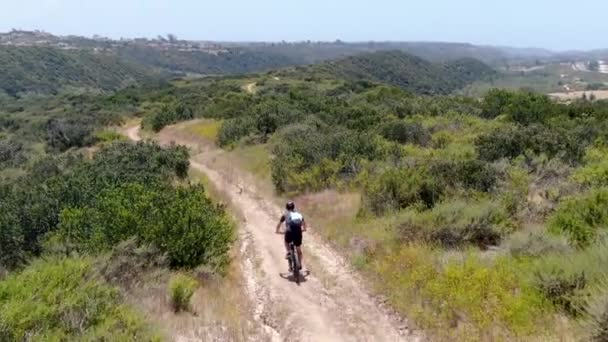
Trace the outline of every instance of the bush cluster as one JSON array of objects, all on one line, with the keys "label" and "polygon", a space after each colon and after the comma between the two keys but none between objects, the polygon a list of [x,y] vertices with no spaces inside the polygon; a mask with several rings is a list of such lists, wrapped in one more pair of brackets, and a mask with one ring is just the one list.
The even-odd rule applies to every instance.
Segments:
[{"label": "bush cluster", "polygon": [[580,162],[584,154],[585,149],[596,135],[595,132],[586,130],[582,127],[554,126],[555,127],[537,124],[533,124],[528,126],[510,125],[498,128],[491,132],[478,137],[476,145],[479,157],[484,160],[493,161],[504,158],[513,159],[528,152],[538,155],[543,154],[550,158],[558,157],[567,162],[572,163]]},{"label": "bush cluster", "polygon": [[419,204],[427,208],[432,208],[442,197],[444,190],[436,180],[429,176],[427,172],[420,172],[421,170],[405,168],[400,169],[392,168],[385,171],[367,183],[364,190],[364,198],[367,205],[374,213],[379,214],[392,210],[405,208]]},{"label": "bush cluster", "polygon": [[406,211],[400,219],[396,229],[402,241],[421,241],[447,248],[461,247],[465,245],[475,245],[481,248],[498,245],[506,234],[510,232],[512,228],[507,215],[502,208],[494,203],[482,203],[470,202],[460,200],[441,203],[431,210],[427,211]]},{"label": "bush cluster", "polygon": [[559,234],[565,234],[573,245],[580,247],[585,247],[594,242],[597,238],[608,225],[608,189],[604,188],[600,188],[581,195],[569,198],[563,201],[549,220],[549,226],[552,231]]},{"label": "bush cluster", "polygon": [[173,186],[174,180],[186,178],[189,163],[187,149],[175,146],[164,148],[152,143],[129,144],[125,141],[102,148],[91,160],[72,154],[45,159],[34,165],[27,175],[11,184],[0,188],[3,193],[0,203],[2,210],[0,232],[0,260],[5,267],[13,269],[32,255],[38,255],[42,252],[43,242],[51,236],[56,248],[68,253],[72,251],[85,251],[96,252],[110,249],[122,241],[136,236],[143,243],[151,244],[168,255],[171,265],[191,267],[204,263],[221,268],[227,264],[227,252],[233,236],[233,229],[222,207],[217,206],[211,202],[201,187]]},{"label": "bush cluster", "polygon": [[0,341],[45,340],[49,341],[74,340],[99,341],[110,340],[135,340],[160,341],[160,337],[145,322],[141,317],[127,308],[123,303],[117,290],[112,289],[95,277],[90,260],[78,258],[71,259],[51,258],[46,260],[38,260],[21,272],[10,275],[0,283]]},{"label": "bush cluster", "polygon": [[173,307],[174,312],[187,311],[190,309],[190,301],[195,291],[198,286],[198,282],[190,276],[183,274],[177,274],[170,279],[169,286],[169,296],[172,308]]},{"label": "bush cluster", "polygon": [[397,210],[420,204],[426,208],[432,208],[449,193],[456,193],[458,189],[485,192],[491,192],[497,183],[499,176],[497,171],[485,162],[477,160],[464,160],[460,161],[446,160],[431,160],[422,162],[419,166],[409,166],[398,168],[391,167],[369,176],[364,185],[364,200],[373,213],[380,214],[390,210]]},{"label": "bush cluster", "polygon": [[408,143],[422,146],[426,146],[430,143],[432,138],[430,133],[419,123],[410,123],[400,120],[395,121],[389,122],[380,127],[380,133],[385,139],[403,144],[407,144]]},{"label": "bush cluster", "polygon": [[[378,276],[378,287],[393,295],[388,298],[392,305],[411,313],[412,317],[419,322],[438,339],[463,340],[506,339],[524,339],[536,330],[542,330],[542,317],[545,307],[543,299],[533,287],[521,282],[516,265],[506,258],[500,257],[493,261],[481,260],[473,255],[468,255],[463,258],[441,261],[442,257],[438,251],[422,245],[407,244],[391,250],[388,255],[384,255],[372,264],[373,269]],[[506,329],[496,329],[496,325]]]},{"label": "bush cluster", "polygon": [[380,148],[372,135],[343,129],[335,129],[333,133],[323,131],[314,126],[303,124],[298,124],[285,127],[275,134],[271,141],[271,151],[274,157],[271,166],[272,181],[279,192],[292,191],[320,190],[335,185],[338,180],[352,178],[360,171],[362,160],[372,160],[379,157]]},{"label": "bush cluster", "polygon": [[159,109],[154,113],[146,117],[143,123],[143,127],[152,129],[153,131],[157,132],[166,126],[177,122],[189,120],[194,118],[193,110],[187,106],[180,104],[165,104]]},{"label": "bush cluster", "polygon": [[233,228],[222,207],[213,204],[205,194],[204,189],[200,186],[174,188],[166,186],[152,187],[139,184],[127,184],[103,191],[87,207],[68,207],[61,211],[58,228],[59,240],[71,246],[93,252],[108,250],[119,243],[135,236],[141,241],[156,247],[167,255],[170,265],[176,267],[194,267],[203,264],[220,269],[228,264],[229,260],[227,253],[233,240]]}]

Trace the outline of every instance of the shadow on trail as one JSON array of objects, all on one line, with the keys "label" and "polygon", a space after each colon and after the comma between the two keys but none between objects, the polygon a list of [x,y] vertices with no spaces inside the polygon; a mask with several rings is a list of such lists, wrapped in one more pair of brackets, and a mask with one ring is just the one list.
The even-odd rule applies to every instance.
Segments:
[{"label": "shadow on trail", "polygon": [[[282,278],[294,283],[298,283],[296,281],[296,279],[291,272],[289,273],[279,273],[279,274]],[[306,271],[299,274],[299,282],[298,286],[307,281],[307,278],[306,278],[310,273],[310,271]]]}]

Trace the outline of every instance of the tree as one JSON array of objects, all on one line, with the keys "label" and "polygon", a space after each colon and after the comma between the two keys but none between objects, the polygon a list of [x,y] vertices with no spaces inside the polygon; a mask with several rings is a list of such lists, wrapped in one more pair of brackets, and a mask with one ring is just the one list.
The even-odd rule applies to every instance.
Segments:
[{"label": "tree", "polygon": [[168,42],[174,43],[178,41],[178,39],[176,35],[174,34],[169,33],[168,35],[167,33],[167,39],[170,41]]},{"label": "tree", "polygon": [[599,62],[597,60],[593,60],[588,63],[588,69],[591,71],[599,71]]}]

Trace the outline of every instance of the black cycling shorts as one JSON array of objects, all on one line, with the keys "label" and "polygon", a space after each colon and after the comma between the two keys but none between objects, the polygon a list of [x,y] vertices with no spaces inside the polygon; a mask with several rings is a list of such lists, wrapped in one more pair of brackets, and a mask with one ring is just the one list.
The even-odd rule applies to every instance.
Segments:
[{"label": "black cycling shorts", "polygon": [[285,241],[288,245],[291,242],[293,242],[295,246],[299,247],[302,243],[302,231],[300,230],[287,230],[285,234]]}]

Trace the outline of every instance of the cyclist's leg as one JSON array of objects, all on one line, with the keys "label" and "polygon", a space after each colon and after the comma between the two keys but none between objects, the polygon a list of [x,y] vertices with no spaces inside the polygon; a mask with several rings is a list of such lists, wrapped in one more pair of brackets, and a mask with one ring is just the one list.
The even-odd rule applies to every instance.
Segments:
[{"label": "cyclist's leg", "polygon": [[300,264],[300,268],[303,269],[304,269],[303,262],[303,255],[301,246],[302,244],[302,233],[301,231],[294,234],[294,244],[296,247],[298,258]]},{"label": "cyclist's leg", "polygon": [[289,245],[292,240],[293,242],[293,237],[291,233],[288,231],[286,231],[284,237],[284,244],[286,252],[287,253],[286,258],[288,258],[290,253],[290,250]]}]

